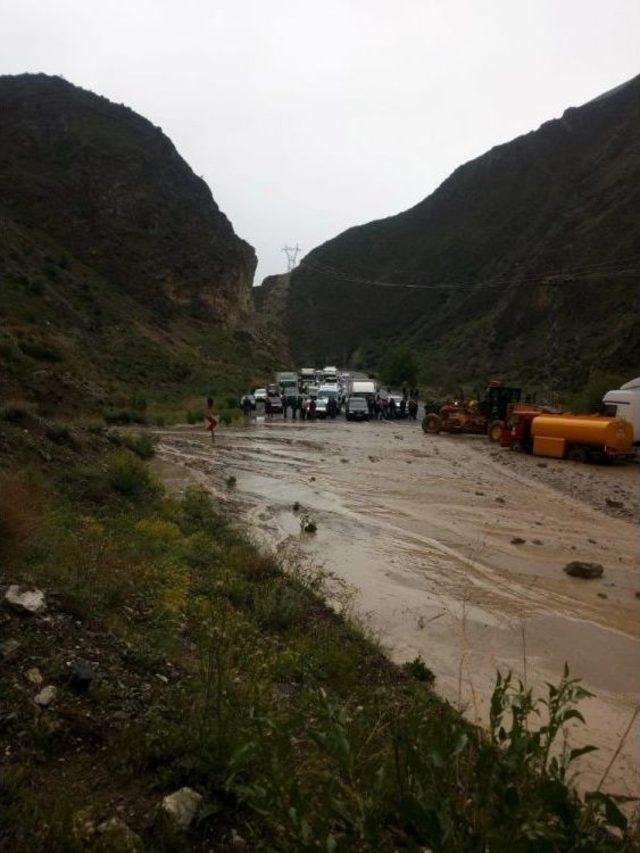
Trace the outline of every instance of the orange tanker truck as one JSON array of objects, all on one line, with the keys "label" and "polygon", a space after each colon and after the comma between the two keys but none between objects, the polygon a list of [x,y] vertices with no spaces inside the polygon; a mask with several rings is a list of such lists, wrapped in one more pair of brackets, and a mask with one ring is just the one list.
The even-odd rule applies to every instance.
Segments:
[{"label": "orange tanker truck", "polygon": [[579,461],[603,461],[633,457],[633,426],[626,420],[597,415],[551,414],[516,408],[512,413],[502,433],[500,444],[541,456]]}]

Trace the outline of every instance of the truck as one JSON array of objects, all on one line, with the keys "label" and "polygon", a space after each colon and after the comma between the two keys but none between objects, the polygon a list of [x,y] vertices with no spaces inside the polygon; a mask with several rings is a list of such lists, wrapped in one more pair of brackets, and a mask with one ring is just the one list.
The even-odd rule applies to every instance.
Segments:
[{"label": "truck", "polygon": [[315,368],[301,368],[300,373],[299,382],[301,391],[306,392],[309,385],[315,384],[316,374]]},{"label": "truck", "polygon": [[299,378],[297,373],[293,372],[278,372],[275,377],[277,385],[282,395],[289,401],[291,401],[299,395]]},{"label": "truck", "polygon": [[599,415],[585,415],[542,413],[534,407],[515,406],[502,431],[500,443],[503,447],[509,447],[539,456],[585,462],[623,460],[632,456],[633,428],[627,420]]},{"label": "truck", "polygon": [[348,387],[348,398],[359,397],[368,400],[373,400],[375,397],[378,389],[375,381],[370,379],[360,379],[356,380],[351,380]]},{"label": "truck", "polygon": [[640,376],[622,385],[620,389],[607,391],[602,400],[605,414],[615,418],[623,419],[631,423],[633,430],[633,443],[634,447],[640,447]]},{"label": "truck", "polygon": [[338,371],[336,367],[332,366],[325,366],[322,373],[323,382],[327,384],[332,384],[337,382]]}]

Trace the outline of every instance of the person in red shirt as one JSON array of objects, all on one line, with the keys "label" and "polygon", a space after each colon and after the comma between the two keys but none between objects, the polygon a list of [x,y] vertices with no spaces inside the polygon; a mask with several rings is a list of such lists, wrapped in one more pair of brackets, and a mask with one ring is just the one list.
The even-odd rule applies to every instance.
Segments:
[{"label": "person in red shirt", "polygon": [[205,419],[207,426],[206,425],[207,430],[211,432],[212,443],[215,443],[215,431],[219,422],[214,411],[214,402],[212,398],[208,396],[207,401],[207,406],[205,412]]}]

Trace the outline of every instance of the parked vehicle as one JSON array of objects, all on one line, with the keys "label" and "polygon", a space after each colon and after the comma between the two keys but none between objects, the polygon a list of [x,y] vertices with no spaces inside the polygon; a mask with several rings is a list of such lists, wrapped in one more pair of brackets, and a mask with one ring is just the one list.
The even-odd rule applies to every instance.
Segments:
[{"label": "parked vehicle", "polygon": [[338,372],[336,367],[330,366],[326,366],[322,372],[323,380],[325,384],[332,384],[337,382]]},{"label": "parked vehicle", "polygon": [[631,423],[633,430],[633,446],[640,447],[640,377],[623,384],[620,389],[608,391],[603,397],[604,413],[609,416],[626,420]]},{"label": "parked vehicle", "polygon": [[273,394],[269,393],[266,400],[265,405],[265,410],[267,414],[281,414],[283,410],[282,401],[281,396],[277,393]]},{"label": "parked vehicle", "polygon": [[323,394],[319,394],[316,400],[316,418],[321,419],[325,419],[328,414],[328,405],[329,397]]},{"label": "parked vehicle", "polygon": [[306,391],[309,385],[315,383],[316,372],[315,368],[303,368],[300,370],[299,385],[301,391]]},{"label": "parked vehicle", "polygon": [[253,396],[254,396],[256,403],[265,403],[267,395],[267,390],[264,388],[255,389]]},{"label": "parked vehicle", "polygon": [[299,381],[298,374],[294,372],[278,372],[276,375],[276,382],[281,393],[290,401],[297,397],[299,393]]},{"label": "parked vehicle", "polygon": [[372,400],[375,398],[377,391],[377,387],[376,382],[370,379],[364,380],[351,380],[348,387],[348,393],[349,397],[360,397],[367,400]]},{"label": "parked vehicle", "polygon": [[532,419],[531,430],[533,438],[533,455],[566,458],[576,461],[602,460],[628,457],[632,455],[633,439],[633,425],[626,420],[597,415],[543,414]]},{"label": "parked vehicle", "polygon": [[318,398],[323,397],[327,398],[333,397],[336,401],[339,410],[342,403],[341,394],[337,384],[333,383],[331,384],[325,384],[321,385],[318,391]]},{"label": "parked vehicle", "polygon": [[346,403],[345,410],[345,415],[347,420],[370,420],[369,408],[365,399],[361,397],[349,397]]}]

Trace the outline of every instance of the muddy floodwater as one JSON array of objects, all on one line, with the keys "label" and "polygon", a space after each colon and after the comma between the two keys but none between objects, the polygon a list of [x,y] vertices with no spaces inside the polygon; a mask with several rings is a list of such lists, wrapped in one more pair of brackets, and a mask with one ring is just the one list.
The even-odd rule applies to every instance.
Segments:
[{"label": "muddy floodwater", "polygon": [[[274,546],[294,542],[311,564],[321,565],[353,587],[357,612],[369,622],[392,658],[400,663],[420,655],[436,675],[436,689],[471,718],[485,723],[496,670],[511,670],[537,688],[559,680],[565,662],[595,696],[581,705],[588,725],[571,731],[571,746],[594,743],[600,750],[581,759],[579,785],[587,790],[597,785],[640,701],[638,532],[633,520],[637,510],[639,465],[605,467],[550,460],[541,466],[538,460],[498,449],[482,436],[425,436],[416,423],[281,422],[253,418],[246,427],[219,431],[215,446],[200,427],[160,431],[159,459],[165,478],[181,483],[186,472],[229,500],[259,538]],[[616,795],[638,796],[640,721],[637,717],[603,787]],[[605,567],[601,580],[569,578],[562,569],[571,560],[598,562]],[[317,533],[302,535],[293,503],[298,502],[317,523]],[[230,474],[238,479],[232,492],[223,485]],[[607,497],[616,498],[614,509],[605,503]]]}]

